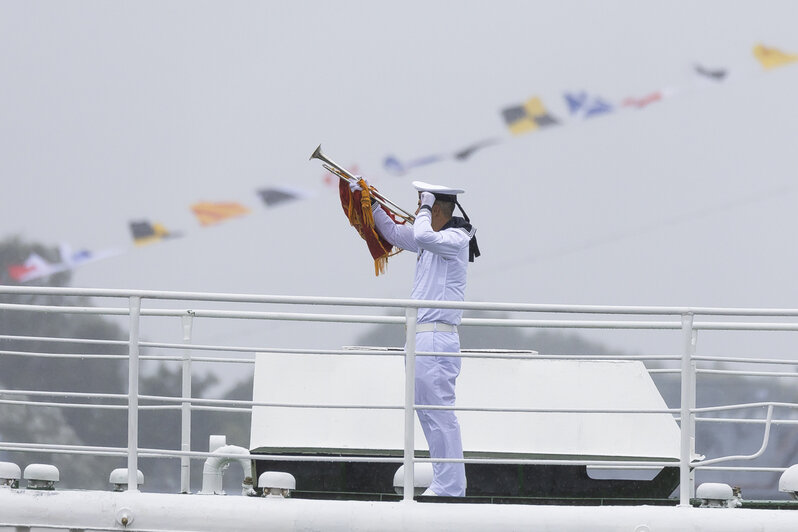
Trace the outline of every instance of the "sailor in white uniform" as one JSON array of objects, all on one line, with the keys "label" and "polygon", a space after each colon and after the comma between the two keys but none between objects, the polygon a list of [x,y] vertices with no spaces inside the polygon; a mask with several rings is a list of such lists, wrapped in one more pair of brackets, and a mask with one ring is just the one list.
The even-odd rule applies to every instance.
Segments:
[{"label": "sailor in white uniform", "polygon": [[[463,210],[464,218],[452,216],[455,204],[462,210],[456,198],[463,190],[416,181],[412,183],[419,192],[419,205],[414,224],[396,224],[379,206],[373,209],[375,225],[381,236],[396,247],[418,253],[412,298],[424,300],[463,301],[466,284],[467,263],[479,255],[474,229]],[[416,356],[415,404],[455,406],[455,382],[461,367],[461,358],[456,356]],[[457,329],[462,317],[462,310],[422,308],[418,310],[416,342],[416,350],[420,352],[459,353],[460,345]],[[431,458],[463,458],[459,423],[453,410],[417,410],[418,416],[427,441]],[[465,468],[463,463],[433,463],[433,480],[425,495],[464,496],[466,488]]]}]

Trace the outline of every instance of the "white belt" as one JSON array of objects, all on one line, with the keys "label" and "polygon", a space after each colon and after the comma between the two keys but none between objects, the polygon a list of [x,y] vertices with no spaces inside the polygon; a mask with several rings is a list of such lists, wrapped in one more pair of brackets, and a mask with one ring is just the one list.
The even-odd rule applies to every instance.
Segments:
[{"label": "white belt", "polygon": [[457,332],[457,327],[453,325],[442,322],[431,322],[427,323],[418,323],[416,326],[416,332]]}]

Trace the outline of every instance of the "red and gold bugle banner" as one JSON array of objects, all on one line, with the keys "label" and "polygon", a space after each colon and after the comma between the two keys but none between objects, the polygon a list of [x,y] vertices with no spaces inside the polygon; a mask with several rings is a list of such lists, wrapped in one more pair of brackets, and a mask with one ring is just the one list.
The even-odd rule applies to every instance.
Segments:
[{"label": "red and gold bugle banner", "polygon": [[[339,193],[343,210],[350,223],[364,240],[374,261],[375,276],[385,272],[388,258],[402,251],[400,248],[396,248],[381,236],[376,229],[372,212],[372,194],[364,180],[360,181],[361,190],[351,191],[349,182],[342,179],[339,183]],[[405,223],[398,220],[390,210],[383,206],[379,205],[395,223]]]}]

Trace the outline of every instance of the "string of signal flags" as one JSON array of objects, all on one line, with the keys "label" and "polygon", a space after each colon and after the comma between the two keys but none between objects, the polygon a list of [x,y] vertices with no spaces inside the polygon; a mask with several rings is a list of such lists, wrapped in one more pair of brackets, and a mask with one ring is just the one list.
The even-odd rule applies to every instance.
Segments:
[{"label": "string of signal flags", "polygon": [[[115,249],[106,249],[99,251],[83,249],[75,252],[67,242],[58,244],[60,258],[59,262],[49,262],[38,254],[32,252],[23,263],[9,265],[7,269],[8,277],[18,283],[24,283],[78,267],[88,263],[122,254],[125,250]],[[240,202],[200,202],[190,205],[191,209],[201,227],[206,227],[251,214],[251,209]],[[152,222],[146,218],[129,221],[130,232],[135,246],[144,246],[185,236],[184,232],[168,229],[162,222]],[[312,192],[297,188],[281,186],[275,186],[256,190],[265,207],[273,207],[281,204],[304,199],[313,196]]]},{"label": "string of signal flags", "polygon": [[[469,144],[453,152],[428,154],[408,160],[402,160],[390,154],[383,161],[383,168],[390,174],[401,176],[415,168],[449,160],[466,161],[476,152],[502,143],[512,138],[534,132],[609,115],[625,110],[639,111],[663,100],[687,93],[691,88],[687,86],[673,86],[658,89],[641,95],[624,97],[618,100],[614,100],[583,90],[563,92],[562,96],[567,109],[567,116],[555,116],[547,107],[540,96],[533,96],[524,101],[502,108],[499,113],[510,136],[494,135]],[[787,52],[760,44],[755,44],[751,52],[760,67],[759,72],[768,71],[798,62],[798,53]],[[692,69],[697,81],[712,85],[718,85],[728,80],[733,72],[727,68],[710,68],[695,63]]]},{"label": "string of signal flags", "polygon": [[[407,160],[401,160],[391,154],[383,159],[383,169],[391,175],[402,176],[416,168],[448,160],[467,161],[473,154],[516,137],[585,120],[591,120],[624,110],[641,110],[664,100],[687,92],[690,87],[666,87],[638,96],[629,96],[615,100],[584,90],[563,92],[562,96],[567,109],[567,116],[555,116],[547,107],[540,96],[533,96],[521,102],[501,108],[499,113],[507,131],[484,138],[451,153],[433,153]],[[125,250],[113,249],[94,251],[83,249],[76,252],[65,242],[59,245],[60,262],[52,263],[33,253],[23,263],[10,265],[7,269],[9,278],[18,283],[24,283],[89,263],[121,254]],[[202,228],[251,214],[251,209],[239,202],[200,202],[189,206]],[[148,218],[129,221],[131,237],[137,247],[182,237],[184,232],[169,230],[162,222],[151,222]],[[755,44],[751,52],[763,72],[798,63],[798,53],[788,52],[761,44]],[[314,191],[282,186],[269,186],[256,191],[264,206],[268,208],[313,197]],[[726,68],[710,68],[697,64],[693,66],[693,73],[704,83],[719,85],[728,80],[732,72]],[[322,179],[325,186],[337,186],[338,177],[326,172]]]}]

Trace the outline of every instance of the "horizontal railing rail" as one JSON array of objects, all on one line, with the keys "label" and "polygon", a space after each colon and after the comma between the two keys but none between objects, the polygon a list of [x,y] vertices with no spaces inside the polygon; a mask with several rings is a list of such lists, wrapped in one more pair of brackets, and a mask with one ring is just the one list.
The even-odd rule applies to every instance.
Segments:
[{"label": "horizontal railing rail", "polygon": [[[288,459],[298,462],[371,463],[402,463],[405,458],[398,456],[368,456],[346,455],[341,456],[327,455],[322,456],[303,454],[234,454],[219,452],[186,451],[159,449],[139,448],[139,457],[152,458],[168,458],[189,457],[199,459],[204,459],[212,457],[223,458],[246,459],[258,461],[284,461]],[[451,463],[529,465],[581,465],[617,469],[656,469],[678,465],[677,460],[618,460],[503,458],[484,458],[438,459],[418,457],[414,461],[422,463],[444,462]],[[125,456],[128,450],[123,447],[111,447],[76,445],[61,445],[30,443],[22,443],[8,444],[0,443],[0,450],[13,450],[43,453],[83,454],[107,456]]]},{"label": "horizontal railing rail", "polygon": [[423,308],[428,307],[473,310],[485,310],[551,313],[669,315],[762,316],[798,317],[798,309],[739,308],[672,306],[624,306],[500,303],[433,301],[404,299],[263,295],[144,290],[72,288],[68,287],[46,287],[0,286],[0,294],[52,295],[119,298],[137,297],[141,299],[219,302],[262,303],[305,305],[356,306],[398,308]]}]

